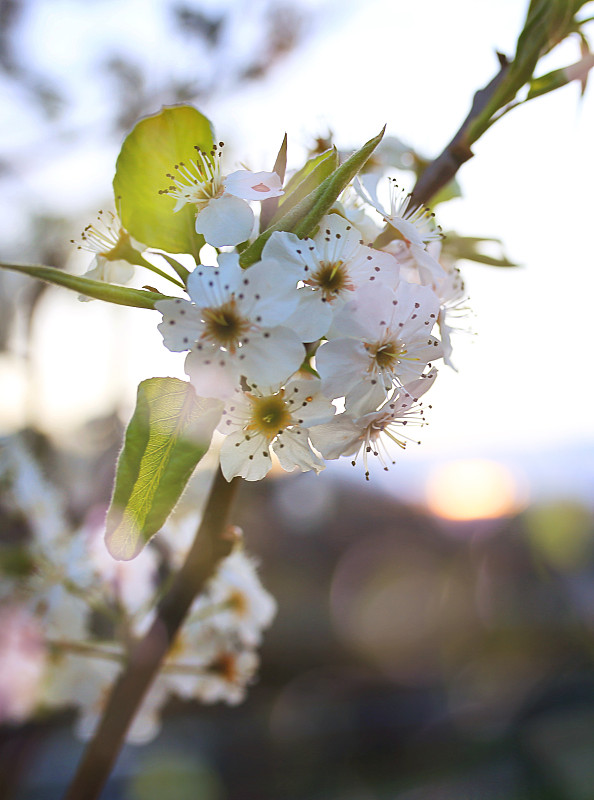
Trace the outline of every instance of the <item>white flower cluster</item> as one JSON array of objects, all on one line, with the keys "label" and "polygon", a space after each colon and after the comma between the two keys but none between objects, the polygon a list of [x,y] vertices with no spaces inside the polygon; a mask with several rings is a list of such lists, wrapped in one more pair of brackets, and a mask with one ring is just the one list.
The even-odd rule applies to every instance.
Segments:
[{"label": "white flower cluster", "polygon": [[[160,537],[166,556],[159,557],[155,548],[147,547],[133,562],[114,561],[103,546],[103,514],[98,514],[80,530],[73,531],[62,508],[60,496],[43,477],[37,465],[19,440],[4,440],[0,461],[0,481],[7,484],[13,510],[25,516],[34,535],[27,548],[27,569],[24,575],[3,582],[6,591],[0,599],[0,720],[20,722],[38,709],[74,706],[78,711],[76,730],[81,737],[91,736],[101,715],[110,687],[122,668],[131,644],[148,629],[153,619],[159,570],[174,570],[184,555],[184,527],[195,530],[199,520],[195,514],[171,520]],[[128,741],[139,743],[152,739],[159,729],[159,712],[171,694],[208,703],[220,701],[235,704],[244,699],[247,686],[254,680],[259,662],[256,650],[276,611],[276,602],[260,583],[254,561],[238,546],[221,564],[202,595],[196,599],[158,677],[144,701],[128,735]]]},{"label": "white flower cluster", "polygon": [[[192,173],[179,174],[169,192],[177,198],[176,211],[186,202],[197,206],[197,228],[219,249],[217,265],[197,265],[187,278],[187,297],[160,301],[155,305],[164,317],[159,327],[168,350],[188,352],[184,367],[198,395],[220,405],[221,417],[218,430],[225,435],[219,458],[225,478],[262,479],[271,467],[272,452],[285,470],[322,470],[326,459],[361,455],[368,478],[368,454],[377,455],[385,469],[392,459],[385,440],[406,446],[404,427],[425,422],[419,398],[430,388],[437,374],[432,362],[451,355],[450,316],[465,291],[457,270],[447,270],[438,262],[441,234],[429,209],[409,207],[409,198],[390,180],[390,210],[384,209],[377,198],[374,181],[356,185],[321,221],[313,237],[302,239],[290,232],[274,231],[263,247],[260,261],[243,270],[239,254],[229,248],[237,243],[238,213],[232,203],[223,203],[235,181],[219,179],[216,233],[200,222],[213,206],[210,189],[197,180],[203,172],[219,170],[219,160],[204,157]],[[269,173],[242,173],[243,197],[253,199],[246,186],[262,192],[262,199],[280,194],[280,181]],[[389,234],[386,238],[378,222],[383,222]],[[381,248],[382,236],[389,242]]]}]

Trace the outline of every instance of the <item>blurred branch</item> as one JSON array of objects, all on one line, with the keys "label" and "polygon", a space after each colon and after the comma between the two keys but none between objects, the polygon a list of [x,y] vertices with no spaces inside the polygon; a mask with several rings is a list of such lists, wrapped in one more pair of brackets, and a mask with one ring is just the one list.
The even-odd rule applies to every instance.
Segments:
[{"label": "blurred branch", "polygon": [[202,521],[187,557],[171,586],[158,605],[154,622],[146,635],[133,646],[126,666],[114,686],[98,727],[85,752],[76,774],[65,796],[65,800],[94,800],[98,798],[121,749],[128,729],[146,693],[157,674],[164,658],[177,634],[194,599],[200,593],[222,559],[230,554],[235,538],[226,534],[229,513],[240,479],[227,482],[219,470],[216,475]]}]

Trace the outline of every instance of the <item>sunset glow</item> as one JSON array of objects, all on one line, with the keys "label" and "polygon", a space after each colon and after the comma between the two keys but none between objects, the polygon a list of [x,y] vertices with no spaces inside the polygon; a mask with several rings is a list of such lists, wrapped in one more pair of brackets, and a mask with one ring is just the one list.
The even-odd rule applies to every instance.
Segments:
[{"label": "sunset glow", "polygon": [[524,505],[523,490],[509,470],[503,465],[493,461],[478,459],[469,459],[450,462],[442,465],[432,472],[427,484],[427,502],[431,511],[438,516],[452,520],[490,519],[517,512]]}]

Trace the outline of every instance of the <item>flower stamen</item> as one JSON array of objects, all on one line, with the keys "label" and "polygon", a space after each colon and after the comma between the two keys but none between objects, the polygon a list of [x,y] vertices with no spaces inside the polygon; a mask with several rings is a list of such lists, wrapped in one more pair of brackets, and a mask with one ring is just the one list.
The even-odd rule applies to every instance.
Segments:
[{"label": "flower stamen", "polygon": [[327,261],[320,261],[319,267],[305,283],[315,288],[320,289],[326,301],[330,302],[344,291],[353,291],[355,287],[345,263],[341,260],[335,262]]},{"label": "flower stamen", "polygon": [[215,343],[233,354],[240,345],[241,339],[247,334],[251,327],[250,320],[242,317],[238,310],[235,298],[233,298],[217,307],[209,307],[201,309],[201,314],[205,327],[201,337]]}]

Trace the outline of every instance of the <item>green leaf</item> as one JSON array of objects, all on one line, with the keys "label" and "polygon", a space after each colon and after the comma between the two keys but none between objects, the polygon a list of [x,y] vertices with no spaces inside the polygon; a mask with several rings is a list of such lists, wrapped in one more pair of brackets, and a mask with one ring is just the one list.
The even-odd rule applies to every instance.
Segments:
[{"label": "green leaf", "polygon": [[434,208],[439,204],[462,196],[460,186],[456,179],[450,181],[435,194],[431,199],[431,207]]},{"label": "green leaf", "polygon": [[594,55],[589,54],[580,61],[572,65],[552,71],[531,81],[529,90],[526,101],[542,95],[559,88],[575,80],[579,80],[584,87],[585,85],[589,71],[594,65]]},{"label": "green leaf", "polygon": [[280,198],[279,209],[270,223],[274,224],[284,215],[318,187],[322,182],[339,167],[339,157],[337,149],[333,148],[307,161],[303,168],[291,177],[285,188],[285,195]]},{"label": "green leaf", "polygon": [[116,560],[129,560],[135,557],[162,526],[177,502],[196,465],[207,451],[214,429],[220,418],[222,402],[197,397],[191,384],[174,378],[154,378],[143,381],[138,388],[136,408],[125,435],[124,446],[118,461],[114,490],[106,522],[106,546]]},{"label": "green leaf", "polygon": [[293,232],[300,237],[305,237],[312,233],[321,219],[330,209],[340,194],[363,167],[382,139],[385,131],[385,125],[378,135],[370,140],[354,153],[323,182],[315,193],[315,200],[311,209],[295,228]]},{"label": "green leaf", "polygon": [[526,99],[529,100],[547,93],[561,87],[569,82],[566,76],[566,72],[565,68],[561,68],[534,79],[530,83],[530,87]]},{"label": "green leaf", "polygon": [[464,259],[473,261],[491,266],[509,268],[518,266],[518,264],[508,259],[503,250],[502,241],[496,238],[460,236],[454,233],[448,232],[444,237],[442,249],[444,254],[455,260]]},{"label": "green leaf", "polygon": [[312,192],[286,213],[257,238],[242,254],[240,258],[240,263],[243,267],[247,267],[259,260],[263,247],[274,231],[278,230],[292,232],[302,238],[311,234],[317,226],[322,217],[329,212],[338,197],[363,166],[384,135],[385,127],[378,135],[366,143],[330,175]]},{"label": "green leaf", "polygon": [[157,292],[134,289],[115,285],[71,274],[54,267],[39,265],[12,264],[0,263],[0,267],[22,273],[41,280],[73,290],[89,297],[121,305],[150,309],[154,309],[155,303],[161,300],[173,298]]},{"label": "green leaf", "polygon": [[164,107],[159,113],[141,120],[126,138],[116,163],[116,172],[113,183],[114,192],[123,225],[133,237],[147,246],[173,253],[190,253],[197,257],[204,240],[195,230],[195,207],[189,204],[173,214],[175,199],[158,192],[168,187],[170,180],[167,176],[181,162],[194,160],[197,146],[208,153],[212,148],[214,135],[209,120],[196,109],[187,105]]},{"label": "green leaf", "polygon": [[189,270],[176,260],[169,255],[165,253],[159,252],[157,254],[169,263],[169,264],[179,276],[183,282],[184,286],[188,285],[187,284],[187,280],[190,274]]}]

